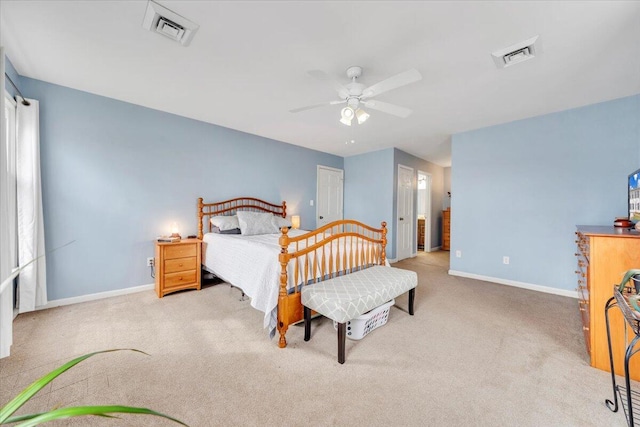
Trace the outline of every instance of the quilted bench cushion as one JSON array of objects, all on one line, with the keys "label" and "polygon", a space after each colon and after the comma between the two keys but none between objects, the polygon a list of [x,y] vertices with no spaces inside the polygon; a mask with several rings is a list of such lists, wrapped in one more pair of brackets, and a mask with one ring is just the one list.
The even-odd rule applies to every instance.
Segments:
[{"label": "quilted bench cushion", "polygon": [[327,317],[340,323],[344,323],[385,303],[399,296],[417,286],[417,276],[416,272],[385,266],[374,266],[369,268],[313,284],[304,286],[301,292],[301,300],[303,305]]}]

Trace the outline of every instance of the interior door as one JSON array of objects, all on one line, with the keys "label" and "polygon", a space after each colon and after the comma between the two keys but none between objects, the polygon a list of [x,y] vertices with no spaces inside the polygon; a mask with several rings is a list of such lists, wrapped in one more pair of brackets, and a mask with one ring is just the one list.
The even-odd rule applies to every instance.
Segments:
[{"label": "interior door", "polygon": [[317,173],[317,207],[316,226],[320,227],[334,221],[343,219],[343,170],[322,166],[318,166]]},{"label": "interior door", "polygon": [[423,242],[424,246],[423,249],[426,253],[431,251],[431,182],[432,184],[431,174],[420,171],[418,171],[418,204],[417,209],[419,221],[421,213],[424,217],[424,238]]},{"label": "interior door", "polygon": [[413,246],[413,232],[414,228],[413,209],[413,179],[414,173],[413,169],[402,165],[398,165],[397,212],[397,255],[396,259],[399,261],[403,259],[411,257]]}]

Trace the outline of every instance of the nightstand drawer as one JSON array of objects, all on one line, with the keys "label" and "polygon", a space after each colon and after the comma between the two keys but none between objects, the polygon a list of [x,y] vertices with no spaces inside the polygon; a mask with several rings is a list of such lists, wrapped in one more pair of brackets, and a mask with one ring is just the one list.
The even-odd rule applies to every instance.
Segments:
[{"label": "nightstand drawer", "polygon": [[194,255],[193,257],[180,258],[170,259],[166,259],[164,263],[164,273],[171,273],[189,270],[195,270],[197,266],[197,259]]},{"label": "nightstand drawer", "polygon": [[190,257],[197,257],[197,248],[196,244],[179,244],[181,245],[170,246],[164,247],[164,258],[167,259],[181,258]]},{"label": "nightstand drawer", "polygon": [[196,282],[197,278],[197,273],[194,269],[194,271],[188,271],[175,273],[165,274],[164,279],[164,287],[167,288],[177,287]]}]

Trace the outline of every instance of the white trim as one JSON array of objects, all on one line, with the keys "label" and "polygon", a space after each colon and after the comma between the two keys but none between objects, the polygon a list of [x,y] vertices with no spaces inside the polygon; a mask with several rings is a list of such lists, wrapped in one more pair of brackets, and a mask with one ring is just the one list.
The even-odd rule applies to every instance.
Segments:
[{"label": "white trim", "polygon": [[61,299],[48,301],[46,305],[38,306],[34,310],[42,310],[62,306],[91,301],[118,296],[151,290],[155,289],[155,284],[150,284],[133,287],[91,294],[75,297]]},{"label": "white trim", "polygon": [[391,265],[391,263],[395,263],[399,261],[396,259],[391,259],[387,258],[387,260]]},{"label": "white trim", "polygon": [[441,246],[434,246],[436,247],[432,247],[430,251],[432,252],[435,251],[439,251],[441,248]]},{"label": "white trim", "polygon": [[577,292],[568,290],[538,285],[522,282],[486,276],[463,272],[461,271],[449,270],[447,274],[451,275],[485,281],[510,286],[546,293],[558,295],[578,299],[579,297]]}]

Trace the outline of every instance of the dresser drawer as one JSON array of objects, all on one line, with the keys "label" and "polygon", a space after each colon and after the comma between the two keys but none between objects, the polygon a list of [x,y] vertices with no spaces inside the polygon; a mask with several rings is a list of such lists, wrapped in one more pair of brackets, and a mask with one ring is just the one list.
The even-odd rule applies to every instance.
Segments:
[{"label": "dresser drawer", "polygon": [[166,259],[164,263],[164,273],[171,273],[189,270],[195,270],[197,267],[197,257],[193,256],[193,257]]},{"label": "dresser drawer", "polygon": [[164,287],[167,288],[177,287],[197,282],[197,273],[194,269],[193,271],[187,271],[174,273],[164,274]]},{"label": "dresser drawer", "polygon": [[181,258],[190,257],[196,257],[197,253],[197,248],[196,244],[181,244],[173,246],[167,245],[164,249],[164,258],[167,259]]}]

